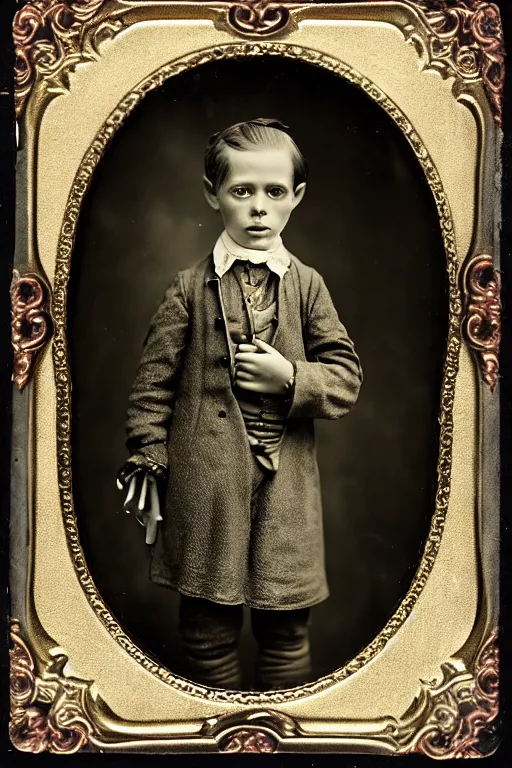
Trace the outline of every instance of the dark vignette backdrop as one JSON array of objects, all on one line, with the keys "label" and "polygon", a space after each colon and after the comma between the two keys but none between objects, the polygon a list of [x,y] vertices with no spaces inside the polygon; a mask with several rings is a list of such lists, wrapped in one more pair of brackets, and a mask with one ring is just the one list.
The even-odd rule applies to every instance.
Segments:
[{"label": "dark vignette backdrop", "polygon": [[[178,673],[181,663],[176,627],[176,595],[147,581],[149,553],[144,546],[142,529],[122,511],[122,498],[115,485],[115,474],[125,458],[124,421],[127,399],[148,324],[175,272],[208,255],[220,230],[220,221],[202,198],[201,180],[203,148],[210,134],[232,123],[256,116],[277,117],[289,125],[312,170],[307,195],[284,232],[285,243],[297,256],[321,272],[360,355],[366,380],[357,407],[345,420],[317,424],[319,462],[322,473],[330,599],[313,611],[312,642],[315,676],[326,674],[349,660],[378,633],[409,588],[426,537],[434,503],[441,380],[447,325],[447,288],[445,256],[434,203],[422,172],[407,142],[390,118],[363,93],[333,74],[303,63],[273,58],[210,64],[170,80],[162,89],[149,94],[117,134],[98,169],[82,209],[72,263],[69,297],[69,341],[73,388],[72,441],[75,502],[82,544],[92,576],[110,609],[139,645]],[[249,671],[251,639],[246,632],[243,643],[245,664]]]}]

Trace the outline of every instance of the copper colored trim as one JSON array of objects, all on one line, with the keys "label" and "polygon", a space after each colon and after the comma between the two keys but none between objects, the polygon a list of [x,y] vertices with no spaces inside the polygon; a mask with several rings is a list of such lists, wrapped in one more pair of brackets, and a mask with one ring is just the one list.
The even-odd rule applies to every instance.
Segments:
[{"label": "copper colored trim", "polygon": [[[439,759],[484,756],[494,749],[487,751],[481,736],[492,727],[499,714],[499,655],[497,641],[498,633],[496,629],[482,646],[472,672],[459,660],[453,659],[442,665],[442,679],[423,683],[419,694],[404,717],[397,721],[390,718],[383,722],[389,746],[395,754],[420,753]],[[108,745],[93,727],[90,718],[90,683],[63,675],[68,658],[58,654],[37,674],[33,655],[21,635],[19,622],[14,619],[11,623],[10,676],[10,702],[11,716],[9,730],[12,743],[18,750],[36,753],[47,752],[71,755],[86,746],[103,747]],[[203,722],[200,734],[203,745],[217,743],[218,751],[225,753],[270,753],[278,751],[279,745],[304,739],[305,734],[297,722],[285,713],[269,710],[245,710],[238,713],[209,718]],[[382,737],[384,732],[375,732]]]},{"label": "copper colored trim", "polygon": [[[83,716],[83,711],[80,705],[80,692],[85,684],[67,680],[54,673],[48,675],[48,681],[43,681],[36,676],[34,660],[30,651],[21,636],[19,622],[12,620],[10,635],[12,646],[9,652],[10,660],[10,716],[9,733],[12,744],[20,751],[36,753],[47,752],[59,754],[72,754],[81,749],[88,741],[88,727]],[[67,657],[61,657],[62,664],[67,661]]]},{"label": "copper colored trim", "polygon": [[[67,88],[69,74],[79,62],[91,59],[98,42],[104,37],[112,37],[128,23],[118,16],[127,8],[110,0],[30,0],[14,15],[13,34],[15,50],[15,99],[17,116],[21,116],[27,99],[39,75],[47,80],[54,94]],[[416,8],[420,11],[431,33],[429,43],[429,65],[446,74],[455,74],[470,82],[482,80],[497,124],[501,126],[505,52],[501,19],[498,7],[484,0],[406,0],[407,4]],[[276,2],[269,0],[241,0],[232,4],[226,2],[227,12],[224,18],[228,27],[242,36],[256,38],[269,37],[287,28],[292,18],[291,9],[297,9],[301,4],[283,0]]]},{"label": "copper colored trim", "polygon": [[231,734],[219,743],[219,751],[227,753],[272,753],[276,751],[277,745],[276,739],[264,732],[257,729],[249,728],[245,728],[237,731]]},{"label": "copper colored trim", "polygon": [[496,123],[502,126],[502,107],[505,72],[504,62],[505,52],[500,12],[497,6],[484,0],[412,0],[422,12],[434,34],[431,43],[431,55],[434,62],[446,62],[455,73],[466,79],[482,79]]},{"label": "copper colored trim", "polygon": [[[90,59],[99,36],[111,36],[122,27],[122,21],[105,18],[100,21],[100,15],[109,0],[30,0],[14,15],[13,34],[15,53],[15,101],[16,113],[19,117],[39,74],[52,80],[55,87],[67,88],[67,74],[81,61]],[[93,51],[85,52],[84,36],[90,21],[97,25],[94,31],[92,43]]]},{"label": "copper colored trim", "polygon": [[15,268],[10,290],[11,300],[11,336],[14,353],[12,379],[21,392],[28,382],[34,367],[36,356],[44,347],[52,335],[53,326],[49,312],[49,292],[39,276],[34,273],[28,273],[21,275]]},{"label": "copper colored trim", "polygon": [[463,284],[466,297],[466,311],[463,326],[467,341],[477,357],[483,378],[493,392],[499,377],[499,356],[501,337],[501,302],[500,298],[501,280],[499,273],[495,270],[492,257],[484,254],[473,257],[468,263],[464,270],[463,277]]},{"label": "copper colored trim", "polygon": [[497,717],[499,713],[499,655],[497,643],[497,631],[495,631],[484,645],[476,661],[474,678],[460,675],[447,682],[446,678],[450,676],[452,665],[446,664],[443,669],[445,678],[441,685],[428,691],[429,705],[426,710],[424,722],[419,731],[420,735],[411,751],[425,754],[432,758],[444,759],[482,757],[486,753],[478,748],[481,737]]}]

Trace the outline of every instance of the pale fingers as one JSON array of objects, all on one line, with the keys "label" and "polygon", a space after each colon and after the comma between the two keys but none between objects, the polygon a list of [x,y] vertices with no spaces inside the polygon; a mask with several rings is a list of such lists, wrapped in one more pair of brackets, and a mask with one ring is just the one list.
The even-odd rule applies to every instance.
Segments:
[{"label": "pale fingers", "polygon": [[139,496],[140,495],[141,481],[140,473],[139,473],[131,479],[128,485],[127,493],[123,504],[124,510],[127,514],[137,513]]},{"label": "pale fingers", "polygon": [[125,508],[129,505],[133,498],[135,493],[136,483],[136,477],[134,476],[131,480],[129,484],[128,490],[124,503]]},{"label": "pale fingers", "polygon": [[265,352],[271,354],[275,353],[280,354],[276,349],[269,344],[259,338],[255,338],[255,342],[254,346],[261,352]]},{"label": "pale fingers", "polygon": [[138,510],[143,512],[145,505],[148,486],[148,473],[146,472],[143,479],[142,486],[139,498],[138,505]]},{"label": "pale fingers", "polygon": [[251,373],[255,373],[260,370],[259,366],[254,363],[248,362],[244,363],[236,363],[235,368],[236,372],[241,371]]},{"label": "pale fingers", "polygon": [[145,543],[152,546],[156,541],[158,529],[158,522],[162,520],[160,512],[160,506],[157,485],[155,478],[150,474],[149,481],[150,503],[150,510],[145,522],[146,528]]},{"label": "pale fingers", "polygon": [[158,530],[158,523],[154,518],[149,518],[146,526],[145,543],[148,545],[153,545],[156,541]]},{"label": "pale fingers", "polygon": [[251,381],[247,380],[247,381],[243,380],[237,381],[238,386],[242,389],[255,392],[261,393],[266,391],[264,385],[262,385],[260,381],[253,379]]},{"label": "pale fingers", "polygon": [[246,381],[251,381],[255,380],[255,373],[250,371],[242,370],[238,370],[237,368],[236,375],[236,380],[237,382],[241,380]]},{"label": "pale fingers", "polygon": [[258,348],[256,345],[252,344],[246,344],[242,343],[237,346],[237,351],[243,353],[258,353]]},{"label": "pale fingers", "polygon": [[237,353],[235,356],[235,363],[244,363],[251,362],[254,364],[258,364],[261,358],[261,353],[253,353],[248,352],[244,353]]},{"label": "pale fingers", "polygon": [[160,512],[160,504],[159,500],[157,484],[156,479],[151,475],[149,479],[150,485],[150,516],[153,520],[157,521],[161,521],[162,519]]}]

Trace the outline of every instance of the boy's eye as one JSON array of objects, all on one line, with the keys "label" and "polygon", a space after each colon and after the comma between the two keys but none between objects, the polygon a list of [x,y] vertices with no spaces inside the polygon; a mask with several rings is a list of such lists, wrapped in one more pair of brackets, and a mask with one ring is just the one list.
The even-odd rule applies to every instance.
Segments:
[{"label": "boy's eye", "polygon": [[268,196],[274,199],[277,199],[285,195],[285,190],[281,187],[278,186],[275,186],[268,188],[267,191]]},{"label": "boy's eye", "polygon": [[231,192],[235,197],[244,198],[249,196],[250,194],[250,190],[246,187],[236,187],[231,190]]}]

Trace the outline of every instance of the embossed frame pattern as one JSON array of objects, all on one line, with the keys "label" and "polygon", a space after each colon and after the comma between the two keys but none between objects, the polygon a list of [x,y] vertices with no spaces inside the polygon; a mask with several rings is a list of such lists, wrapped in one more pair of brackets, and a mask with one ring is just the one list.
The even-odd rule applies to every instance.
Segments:
[{"label": "embossed frame pattern", "polygon": [[[49,653],[61,640],[47,635],[32,588],[30,565],[26,586],[27,599],[14,601],[24,612],[13,626],[13,729],[19,722],[33,731],[24,747],[17,730],[12,742],[29,751],[74,751],[82,747],[107,749],[204,750],[270,752],[278,750],[375,751],[391,753],[422,752],[437,757],[478,755],[478,736],[497,716],[497,669],[495,583],[495,553],[481,545],[477,567],[484,578],[479,613],[471,633],[435,679],[417,683],[418,700],[399,718],[384,711],[382,717],[358,721],[355,731],[342,716],[335,727],[320,706],[313,731],[304,720],[286,713],[286,705],[339,686],[378,657],[409,619],[435,565],[449,508],[456,392],[460,356],[466,340],[475,357],[487,357],[474,368],[480,400],[479,440],[486,450],[497,401],[499,330],[499,278],[490,275],[483,286],[474,266],[495,270],[497,246],[493,209],[485,192],[496,198],[495,169],[499,130],[503,53],[499,23],[490,4],[469,0],[457,4],[465,37],[461,39],[441,3],[435,13],[421,0],[310,7],[296,3],[278,5],[263,0],[237,4],[165,3],[165,15],[158,3],[92,0],[58,3],[53,0],[36,0],[20,10],[14,36],[18,46],[18,110],[28,161],[23,173],[28,199],[20,195],[32,237],[17,262],[44,276],[52,290],[53,348],[56,408],[58,485],[66,543],[71,563],[92,610],[119,647],[147,672],[176,691],[227,708],[221,716],[217,705],[209,717],[174,723],[126,723],[109,710],[108,702],[81,679],[65,673],[66,657],[56,666]],[[66,341],[66,296],[76,224],[82,198],[110,138],[147,92],[178,72],[221,58],[265,55],[297,58],[337,73],[363,90],[389,114],[408,139],[425,174],[436,202],[447,256],[450,320],[440,412],[441,433],[436,504],[428,542],[413,584],[392,618],[370,645],[342,669],[302,689],[264,694],[209,690],[174,676],[139,650],[109,612],[90,577],[82,553],[73,508],[70,447],[70,383]],[[174,59],[134,85],[104,120],[77,168],[63,213],[53,276],[47,275],[39,258],[36,219],[37,146],[40,124],[53,97],[74,87],[71,75],[79,63],[101,67],[101,43],[128,28],[158,18],[209,21],[228,38]],[[458,254],[453,220],[442,177],[419,132],[400,107],[376,83],[348,63],[317,48],[287,41],[311,15],[324,23],[346,20],[393,24],[421,53],[424,68],[453,79],[453,105],[461,104],[472,113],[483,149],[477,162],[475,195],[478,199],[471,250],[465,257]],[[488,5],[494,23],[484,27],[488,36],[484,42],[473,34],[472,61],[458,55],[467,42],[466,22],[475,29],[475,14],[482,14]],[[480,502],[474,509],[484,538],[495,525]],[[32,672],[30,692],[18,693],[20,663]],[[71,700],[72,734],[55,732],[54,721],[67,728],[66,699]],[[40,705],[52,702],[49,712],[62,713],[42,723]],[[60,693],[45,694],[45,679],[58,683]],[[50,24],[54,37],[37,38],[37,30]],[[437,715],[448,707],[451,714],[447,722]],[[33,401],[41,394],[33,390],[26,396]],[[490,58],[494,67],[490,85],[488,75]],[[492,333],[484,312],[492,313]],[[475,523],[470,513],[466,525]]]}]

